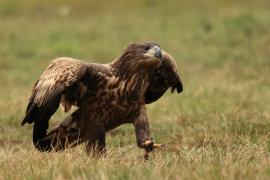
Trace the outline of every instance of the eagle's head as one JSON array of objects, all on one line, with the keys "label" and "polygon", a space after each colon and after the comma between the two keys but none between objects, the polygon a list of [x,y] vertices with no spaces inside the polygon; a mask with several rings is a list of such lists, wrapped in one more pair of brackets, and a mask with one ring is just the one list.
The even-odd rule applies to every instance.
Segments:
[{"label": "eagle's head", "polygon": [[117,68],[122,76],[126,76],[128,74],[133,74],[139,72],[150,72],[152,71],[161,65],[162,55],[162,51],[159,45],[159,44],[152,42],[138,42],[130,44],[129,44],[124,51],[124,52],[117,60],[113,62],[115,68],[116,67]]}]

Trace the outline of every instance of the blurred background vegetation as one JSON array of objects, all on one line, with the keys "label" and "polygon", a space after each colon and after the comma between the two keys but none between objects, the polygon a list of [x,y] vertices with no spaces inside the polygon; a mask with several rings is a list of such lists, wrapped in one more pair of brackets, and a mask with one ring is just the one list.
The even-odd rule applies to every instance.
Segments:
[{"label": "blurred background vegetation", "polygon": [[[25,0],[0,0],[0,42],[1,70],[5,67],[10,67],[5,69],[14,70],[11,66],[16,66],[15,72],[27,65],[23,62],[40,63],[57,56],[71,56],[81,58],[87,58],[107,62],[114,58],[123,48],[129,42],[144,40],[152,40],[160,42],[163,47],[173,54],[182,63],[192,63],[197,65],[210,66],[224,65],[232,62],[240,65],[249,66],[253,69],[260,67],[268,67],[269,63],[269,14],[270,4],[268,0],[251,1],[253,0],[220,0],[182,1],[170,0],[165,2],[160,0],[155,1],[149,0],[126,1],[120,0],[110,2],[91,0],[80,0],[76,1],[66,0],[49,0],[45,1]],[[247,76],[254,76],[251,71],[246,72]],[[25,76],[21,74],[18,78],[23,80]],[[22,60],[17,63],[17,59]]]},{"label": "blurred background vegetation", "polygon": [[[31,172],[34,178],[49,174],[53,177],[67,173],[65,169],[71,170],[70,174],[96,173],[80,159],[77,165],[67,167],[65,163],[70,162],[59,155],[50,166],[53,170],[38,172],[33,169],[24,170],[25,166],[15,163],[19,158],[28,167],[35,166],[44,156],[35,154],[39,159],[31,160],[28,153],[37,153],[31,143],[31,126],[20,128],[20,121],[24,115],[28,96],[34,83],[50,61],[55,57],[66,56],[102,63],[109,62],[118,56],[126,45],[131,42],[152,40],[160,43],[162,48],[171,53],[177,62],[184,85],[184,93],[179,96],[168,93],[155,104],[148,106],[149,115],[153,136],[159,142],[167,144],[168,149],[155,161],[166,163],[159,166],[145,166],[129,159],[129,155],[138,155],[124,148],[130,145],[135,145],[133,126],[123,126],[108,135],[108,146],[114,153],[119,148],[126,158],[124,162],[115,162],[114,157],[110,156],[111,160],[103,160],[97,165],[106,176],[113,174],[116,178],[139,177],[137,173],[143,172],[143,177],[162,178],[189,177],[205,177],[254,178],[267,178],[270,171],[269,157],[270,147],[269,135],[270,129],[270,81],[269,77],[270,67],[270,0],[160,0],[118,0],[112,1],[90,0],[48,0],[44,1],[30,0],[0,0],[0,122],[1,166],[0,175],[20,178],[6,169],[11,167],[27,177],[27,172]],[[51,122],[60,121],[65,115],[59,111]],[[8,151],[15,146],[21,150]],[[109,166],[108,162],[115,164],[115,168]],[[71,159],[77,158],[76,154],[72,154]],[[118,166],[127,168],[119,170]],[[166,174],[171,171],[175,173]]]}]

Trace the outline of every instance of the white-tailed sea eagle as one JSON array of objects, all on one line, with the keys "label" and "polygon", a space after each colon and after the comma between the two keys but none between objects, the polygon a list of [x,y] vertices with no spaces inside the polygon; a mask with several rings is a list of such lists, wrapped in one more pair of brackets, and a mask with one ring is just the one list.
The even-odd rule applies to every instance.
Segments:
[{"label": "white-tailed sea eagle", "polygon": [[[170,88],[174,91],[176,89],[179,94],[183,89],[182,83],[178,74],[175,61],[168,53],[161,49],[157,43],[149,42],[139,42],[130,44],[119,57],[110,63],[104,64],[90,63],[75,59],[66,57],[57,58],[53,60],[34,85],[24,119],[22,125],[26,123],[34,123],[33,132],[33,142],[36,148],[42,151],[61,150],[67,147],[72,147],[83,142],[86,142],[86,148],[89,153],[94,147],[96,152],[105,152],[105,133],[118,126],[127,123],[133,123],[135,130],[138,147],[143,148],[148,152],[158,146],[151,138],[149,125],[146,113],[146,105],[157,100]],[[79,108],[69,116],[55,129],[48,133],[49,120],[56,111],[60,104],[64,112],[69,112],[73,105]]]}]

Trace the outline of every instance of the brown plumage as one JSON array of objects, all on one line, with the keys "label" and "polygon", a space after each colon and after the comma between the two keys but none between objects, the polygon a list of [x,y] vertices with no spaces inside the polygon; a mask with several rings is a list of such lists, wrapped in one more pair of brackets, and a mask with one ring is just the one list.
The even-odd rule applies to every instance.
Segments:
[{"label": "brown plumage", "polygon": [[[165,93],[168,88],[176,89],[179,94],[183,89],[182,84],[177,72],[176,64],[172,57],[166,52],[161,50],[158,44],[150,42],[131,43],[120,57],[108,64],[103,64],[89,63],[74,59],[65,57],[54,59],[38,80],[33,89],[22,125],[26,123],[34,123],[33,134],[33,142],[36,148],[42,151],[59,150],[74,146],[85,141],[88,152],[94,149],[100,152],[105,152],[105,133],[110,130],[124,123],[133,123],[135,129],[137,144],[140,148],[144,148],[148,152],[155,148],[157,145],[153,143],[150,132],[145,105],[153,102],[157,100]],[[56,111],[60,104],[63,111],[68,113],[73,105],[79,108],[69,116],[57,127],[47,134],[48,124],[49,119]]]}]

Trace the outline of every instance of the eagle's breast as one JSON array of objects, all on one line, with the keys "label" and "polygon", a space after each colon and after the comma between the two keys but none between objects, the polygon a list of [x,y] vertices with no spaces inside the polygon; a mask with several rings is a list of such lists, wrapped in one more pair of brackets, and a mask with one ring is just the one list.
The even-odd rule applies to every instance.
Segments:
[{"label": "eagle's breast", "polygon": [[116,76],[112,76],[108,78],[107,77],[107,82],[105,90],[106,92],[107,93],[112,95],[114,100],[114,104],[116,102],[121,105],[128,104],[126,105],[130,106],[130,104],[141,104],[144,99],[144,94],[148,84],[147,77],[138,73],[130,76],[130,78],[126,79],[121,79],[120,77]]},{"label": "eagle's breast", "polygon": [[144,104],[144,96],[146,89],[148,86],[148,80],[146,75],[138,73],[130,74],[129,78],[124,78],[117,73],[108,68],[108,71],[99,72],[93,80],[97,82],[95,87],[92,88],[90,84],[88,88],[87,97],[82,98],[88,100],[84,101],[81,107],[85,110],[89,119],[98,120],[105,123],[106,128],[110,129],[111,128],[124,123],[128,123],[132,117],[137,115],[136,114],[139,110],[141,105]]}]

